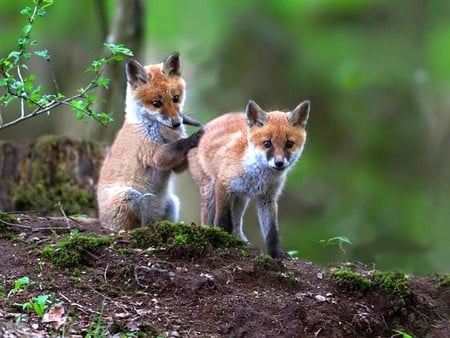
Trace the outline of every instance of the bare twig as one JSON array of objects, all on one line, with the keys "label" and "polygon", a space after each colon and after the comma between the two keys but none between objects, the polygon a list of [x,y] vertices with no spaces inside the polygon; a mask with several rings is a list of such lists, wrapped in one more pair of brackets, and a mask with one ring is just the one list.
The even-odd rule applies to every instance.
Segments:
[{"label": "bare twig", "polygon": [[103,275],[105,283],[108,283],[107,278],[107,272],[109,268],[109,264],[108,263],[106,267]]},{"label": "bare twig", "polygon": [[47,59],[49,69],[51,76],[52,82],[55,88],[55,92],[58,93],[60,93],[59,86],[56,79],[53,67],[50,58]]},{"label": "bare twig", "polygon": [[70,299],[60,292],[59,291],[59,295],[68,302],[70,306],[73,306],[77,308],[82,312],[86,314],[95,314],[100,315],[100,312],[94,310],[89,308],[87,308],[77,303],[71,301]]},{"label": "bare twig", "polygon": [[[60,101],[51,101],[44,106],[37,102],[33,101],[28,98],[31,103],[37,106],[31,113],[25,113],[24,107],[21,111],[21,116],[18,118],[3,124],[0,124],[0,130],[1,130],[19,123],[23,121],[43,114],[48,112],[53,109],[61,105],[66,105],[70,106],[70,102],[83,97],[87,94],[86,93],[98,87],[98,83],[97,85],[96,82],[102,75],[105,69],[105,64],[100,70],[96,72],[96,77],[87,86],[82,89],[79,93],[64,99]],[[10,94],[20,99],[22,104],[26,98],[18,93],[13,92],[9,91]],[[98,121],[104,125],[105,125],[102,121]]]},{"label": "bare twig", "polygon": [[67,228],[70,228],[70,221],[69,216],[68,218],[63,208],[61,203],[58,203],[58,204],[60,211],[62,214],[66,222],[67,226]]},{"label": "bare twig", "polygon": [[[22,118],[25,114],[25,99],[23,98],[22,97],[20,101],[21,109],[21,116]],[[20,64],[19,66],[18,64],[17,69],[18,76],[20,80],[22,85],[24,84],[23,78],[20,69]]]},{"label": "bare twig", "polygon": [[6,225],[11,226],[22,228],[31,229],[31,226],[27,226],[13,223],[8,222],[0,219],[0,223],[2,223]]},{"label": "bare twig", "polygon": [[136,265],[134,269],[134,274],[136,282],[140,287],[147,288],[149,287],[149,285],[145,285],[141,283],[139,279],[138,272],[141,270],[148,272],[155,273],[163,273],[168,272],[168,270],[155,267],[150,267],[138,265]]}]

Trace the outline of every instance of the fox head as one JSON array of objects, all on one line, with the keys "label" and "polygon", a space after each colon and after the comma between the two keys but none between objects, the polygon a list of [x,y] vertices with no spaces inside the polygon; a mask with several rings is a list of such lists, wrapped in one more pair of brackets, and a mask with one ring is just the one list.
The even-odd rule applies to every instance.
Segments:
[{"label": "fox head", "polygon": [[310,101],[304,101],[298,105],[295,109],[287,113],[279,111],[266,112],[253,101],[249,101],[246,108],[247,124],[249,128],[248,140],[250,146],[255,153],[258,162],[275,170],[282,171],[287,168],[299,158],[302,152],[306,138],[306,131],[305,129],[309,115],[310,105]]},{"label": "fox head", "polygon": [[180,57],[178,52],[174,52],[165,59],[162,63],[154,65],[143,66],[137,61],[130,58],[126,64],[126,74],[128,83],[126,105],[127,121],[131,123],[140,123],[149,119],[157,120],[163,124],[175,129],[180,127],[183,121],[181,113],[185,98],[185,82],[181,76],[181,64]]}]

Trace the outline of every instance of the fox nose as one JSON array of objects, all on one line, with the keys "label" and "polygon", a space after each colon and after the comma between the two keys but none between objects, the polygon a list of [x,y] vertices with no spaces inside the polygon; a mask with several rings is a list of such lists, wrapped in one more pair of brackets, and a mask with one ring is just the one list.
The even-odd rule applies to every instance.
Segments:
[{"label": "fox nose", "polygon": [[172,122],[172,126],[173,128],[177,128],[180,127],[181,123],[180,120],[173,120]]},{"label": "fox nose", "polygon": [[275,165],[277,169],[281,169],[284,165],[284,161],[282,160],[275,160]]}]

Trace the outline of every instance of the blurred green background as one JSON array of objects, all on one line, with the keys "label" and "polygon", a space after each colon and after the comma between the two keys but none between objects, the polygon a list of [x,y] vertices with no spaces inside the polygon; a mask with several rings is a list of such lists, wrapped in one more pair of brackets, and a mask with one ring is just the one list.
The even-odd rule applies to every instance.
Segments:
[{"label": "blurred green background", "polygon": [[[228,111],[240,111],[251,98],[264,108],[290,110],[305,98],[312,101],[307,144],[303,156],[291,172],[280,203],[280,224],[283,244],[286,250],[297,250],[299,257],[318,263],[357,261],[384,269],[400,269],[411,273],[450,272],[450,2],[445,0],[390,1],[358,0],[238,0],[234,1],[204,0],[150,0],[145,2],[144,47],[139,57],[144,64],[159,62],[175,49],[181,53],[188,87],[188,96],[185,111],[203,122]],[[78,1],[55,0],[46,17],[36,24],[33,36],[53,57],[53,68],[63,93],[74,91],[85,79],[84,68],[101,55],[104,38],[94,0]],[[22,140],[50,133],[110,141],[123,121],[123,95],[119,97],[114,109],[116,124],[106,132],[93,121],[76,121],[73,113],[62,109],[0,132],[0,138]],[[25,18],[18,12],[30,2],[1,0],[0,5],[1,40],[0,55],[4,56],[14,47]],[[177,189],[182,200],[182,218],[187,222],[199,220],[198,194],[188,174],[183,174],[178,180]],[[262,246],[254,211],[252,206],[248,211],[246,231],[257,245]],[[353,245],[344,245],[345,252],[333,246],[322,246],[319,241],[346,235]],[[43,82],[50,81],[46,65],[38,60],[31,68]],[[116,1],[105,1],[109,20],[114,16]]]}]

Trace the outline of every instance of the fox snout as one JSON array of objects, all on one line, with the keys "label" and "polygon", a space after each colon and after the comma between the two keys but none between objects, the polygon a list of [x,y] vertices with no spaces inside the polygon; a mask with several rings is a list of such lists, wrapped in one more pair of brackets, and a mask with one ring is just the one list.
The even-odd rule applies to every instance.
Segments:
[{"label": "fox snout", "polygon": [[180,118],[177,118],[173,119],[172,117],[171,121],[172,125],[172,129],[173,128],[175,129],[180,127],[181,123],[181,122]]},{"label": "fox snout", "polygon": [[273,169],[280,170],[280,171],[288,167],[289,165],[289,161],[284,157],[273,157],[268,159],[269,166],[273,168]]}]

